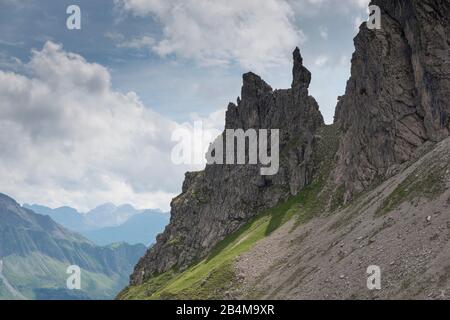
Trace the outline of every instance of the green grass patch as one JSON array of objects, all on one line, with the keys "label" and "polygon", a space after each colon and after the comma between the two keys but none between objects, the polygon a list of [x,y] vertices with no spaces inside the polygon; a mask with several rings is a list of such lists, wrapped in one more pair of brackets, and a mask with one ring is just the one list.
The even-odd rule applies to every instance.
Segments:
[{"label": "green grass patch", "polygon": [[[49,289],[66,288],[66,281],[69,275],[66,272],[69,263],[64,263],[60,261],[38,253],[33,253],[25,257],[15,255],[11,255],[3,258],[4,268],[3,273],[13,287],[28,298],[33,299],[35,295],[34,289],[45,288]],[[81,278],[82,291],[94,299],[109,299],[115,296],[126,280],[120,281],[117,275],[113,275],[109,276],[104,274],[92,272],[82,269]]]},{"label": "green grass patch", "polygon": [[306,221],[309,216],[309,210],[315,207],[313,202],[317,195],[313,197],[314,187],[308,187],[299,194],[254,218],[243,226],[220,242],[212,251],[209,256],[181,273],[177,273],[172,270],[156,276],[142,285],[130,287],[120,294],[120,299],[220,299],[225,298],[225,292],[232,288],[236,289],[239,285],[236,280],[233,265],[234,260],[241,254],[249,250],[260,240],[269,235],[293,217],[298,216],[300,221]]},{"label": "green grass patch", "polygon": [[176,274],[172,269],[166,272],[155,276],[150,279],[145,283],[139,286],[130,286],[126,288],[118,295],[118,299],[125,300],[142,300],[147,298],[151,296],[156,292],[162,288],[172,279],[173,279]]},{"label": "green grass patch", "polygon": [[181,242],[181,238],[179,237],[174,237],[173,239],[169,240],[167,244],[172,246],[176,246],[180,244]]},{"label": "green grass patch", "polygon": [[330,211],[333,212],[338,209],[344,205],[344,201],[345,187],[344,185],[340,185],[335,191],[331,198]]},{"label": "green grass patch", "polygon": [[434,199],[443,193],[445,189],[445,177],[446,167],[442,168],[430,167],[423,167],[417,169],[404,180],[397,187],[383,202],[376,212],[376,216],[382,216],[396,209],[404,202],[409,201],[415,198],[420,197],[430,200]]}]

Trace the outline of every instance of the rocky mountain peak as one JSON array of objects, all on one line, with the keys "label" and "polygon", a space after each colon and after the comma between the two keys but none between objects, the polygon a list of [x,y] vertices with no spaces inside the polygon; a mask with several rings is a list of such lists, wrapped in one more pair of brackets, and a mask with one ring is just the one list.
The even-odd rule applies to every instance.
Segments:
[{"label": "rocky mountain peak", "polygon": [[272,89],[265,81],[261,79],[261,77],[257,75],[252,72],[249,72],[243,75],[243,84],[241,92],[241,99],[255,99],[263,95],[272,93]]},{"label": "rocky mountain peak", "polygon": [[226,115],[225,129],[278,129],[280,134],[280,160],[278,173],[272,176],[261,176],[260,171],[261,165],[207,165],[205,170],[200,172],[187,173],[181,194],[172,201],[171,220],[164,233],[157,237],[157,242],[140,261],[131,277],[132,283],[140,283],[153,274],[166,271],[174,267],[182,269],[190,265],[194,260],[205,256],[217,243],[264,209],[272,207],[302,189],[310,182],[314,169],[312,154],[315,141],[315,132],[324,122],[317,103],[308,93],[308,89],[311,73],[303,66],[299,48],[294,51],[294,84],[292,88],[274,91],[261,77],[251,72],[244,74],[241,96],[235,104],[230,102]]},{"label": "rocky mountain peak", "polygon": [[308,89],[309,86],[311,81],[311,75],[310,71],[303,66],[303,59],[301,55],[300,50],[297,46],[293,53],[293,59],[294,63],[293,70],[293,76],[292,87],[294,90],[303,89]]}]

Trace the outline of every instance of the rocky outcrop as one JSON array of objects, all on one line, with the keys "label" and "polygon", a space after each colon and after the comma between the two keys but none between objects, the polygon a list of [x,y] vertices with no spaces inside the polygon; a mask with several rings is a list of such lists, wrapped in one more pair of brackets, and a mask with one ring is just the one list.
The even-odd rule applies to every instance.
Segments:
[{"label": "rocky outcrop", "polygon": [[450,131],[450,105],[447,100],[450,95],[450,42],[448,38],[450,31],[450,2],[446,0],[373,0],[372,4],[377,5],[381,8],[382,30],[370,30],[363,24],[355,41],[356,50],[352,60],[351,78],[348,82],[345,96],[339,98],[335,119],[345,133],[339,151],[339,165],[334,174],[336,184],[345,186],[347,200],[357,193],[369,187],[374,181],[381,180],[394,173],[397,165],[411,159],[417,148],[427,141],[439,141],[448,136]]},{"label": "rocky outcrop", "polygon": [[244,75],[241,95],[236,104],[230,102],[226,115],[225,129],[280,129],[280,166],[277,174],[270,176],[261,176],[260,171],[261,165],[237,165],[215,164],[207,165],[204,171],[187,173],[181,194],[172,201],[171,220],[164,232],[157,237],[157,242],[138,263],[131,278],[132,284],[139,284],[152,275],[174,268],[183,269],[198,259],[205,257],[218,242],[241,226],[258,213],[277,204],[279,201],[297,193],[310,182],[314,168],[312,161],[312,152],[316,129],[324,124],[315,99],[307,94],[312,74],[304,67],[298,47],[294,52],[293,84],[290,89],[275,91],[256,74],[248,73]]}]

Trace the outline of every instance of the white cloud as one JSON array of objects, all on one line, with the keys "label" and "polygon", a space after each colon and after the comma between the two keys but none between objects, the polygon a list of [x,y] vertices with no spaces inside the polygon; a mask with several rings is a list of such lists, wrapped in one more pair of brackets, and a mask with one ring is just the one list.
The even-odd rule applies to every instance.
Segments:
[{"label": "white cloud", "polygon": [[360,8],[366,8],[368,7],[370,2],[372,1],[370,0],[350,0]]},{"label": "white cloud", "polygon": [[173,135],[173,139],[177,142],[178,147],[173,149],[172,157],[172,161],[176,163],[182,163],[186,161],[189,163],[192,170],[202,170],[206,164],[206,160],[205,155],[209,147],[211,142],[215,140],[224,130],[226,109],[221,109],[214,112],[205,117],[203,117],[195,113],[191,113],[191,121],[183,123]]},{"label": "white cloud", "polygon": [[319,55],[315,60],[314,62],[316,66],[320,67],[324,66],[328,63],[329,59],[329,57],[325,55]]},{"label": "white cloud", "polygon": [[260,71],[270,66],[290,63],[292,50],[306,39],[304,35],[296,26],[294,22],[294,12],[287,1],[273,0],[231,0],[227,1],[215,0],[115,0],[117,4],[124,10],[140,16],[151,15],[162,25],[162,38],[153,46],[153,50],[162,56],[175,55],[179,57],[196,60],[202,64],[228,64],[236,62],[245,68]]},{"label": "white cloud", "polygon": [[12,57],[3,52],[0,51],[0,68],[11,70],[16,70],[22,66],[22,64],[21,60],[15,57]]},{"label": "white cloud", "polygon": [[109,32],[105,34],[106,37],[114,41],[119,48],[126,48],[139,50],[144,49],[152,49],[155,43],[155,40],[151,37],[147,35],[145,35],[129,39],[127,39],[124,35],[120,33]]},{"label": "white cloud", "polygon": [[170,140],[172,130],[180,126],[145,107],[134,92],[123,94],[112,89],[108,70],[100,65],[88,62],[80,56],[63,50],[62,46],[48,41],[40,51],[34,49],[30,62],[24,65],[24,74],[0,71],[0,192],[9,194],[22,202],[34,202],[53,206],[70,205],[83,210],[89,209],[103,202],[130,203],[143,208],[155,207],[167,209],[171,198],[178,192],[186,168],[174,166],[170,160],[170,152],[174,143]]},{"label": "white cloud", "polygon": [[338,1],[334,0],[287,0],[295,10],[296,14],[309,16],[314,15],[319,15],[323,13],[323,10],[327,10],[336,13],[340,13],[349,14],[353,10],[360,10],[368,7],[371,0],[342,0]]},{"label": "white cloud", "polygon": [[136,49],[151,48],[154,44],[155,42],[153,38],[148,36],[141,36],[143,37],[134,38],[128,41],[119,44],[120,47],[123,47]]},{"label": "white cloud", "polygon": [[328,38],[328,30],[327,28],[322,26],[323,27],[319,27],[319,33],[321,37],[325,40],[329,39]]}]

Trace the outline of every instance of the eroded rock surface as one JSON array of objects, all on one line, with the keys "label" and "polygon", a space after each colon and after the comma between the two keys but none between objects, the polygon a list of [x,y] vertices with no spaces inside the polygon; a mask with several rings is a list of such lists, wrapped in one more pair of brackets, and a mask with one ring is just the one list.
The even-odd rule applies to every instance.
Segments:
[{"label": "eroded rock surface", "polygon": [[198,259],[205,257],[218,242],[241,226],[251,218],[265,209],[275,206],[279,201],[297,193],[310,182],[314,166],[312,162],[312,152],[316,129],[324,124],[315,99],[307,94],[312,74],[304,67],[300,52],[298,48],[293,52],[294,62],[292,88],[284,90],[274,90],[256,74],[248,73],[244,75],[241,96],[236,104],[230,102],[226,115],[225,129],[280,129],[280,167],[278,173],[272,176],[263,176],[260,172],[260,165],[208,165],[204,171],[187,173],[181,194],[172,201],[171,220],[164,233],[157,237],[157,242],[139,262],[131,279],[133,284],[139,284],[153,274],[166,271],[174,267],[183,269]]},{"label": "eroded rock surface", "polygon": [[381,8],[382,30],[370,30],[363,24],[355,41],[356,50],[352,60],[351,78],[348,82],[345,96],[340,97],[335,118],[345,133],[339,152],[339,166],[335,173],[336,183],[345,185],[347,199],[365,189],[378,179],[383,179],[395,172],[395,166],[410,159],[417,148],[427,141],[440,141],[449,135],[450,127],[450,105],[448,101],[450,94],[450,43],[448,37],[450,33],[450,2],[446,0],[373,0],[372,4],[377,5]]}]

